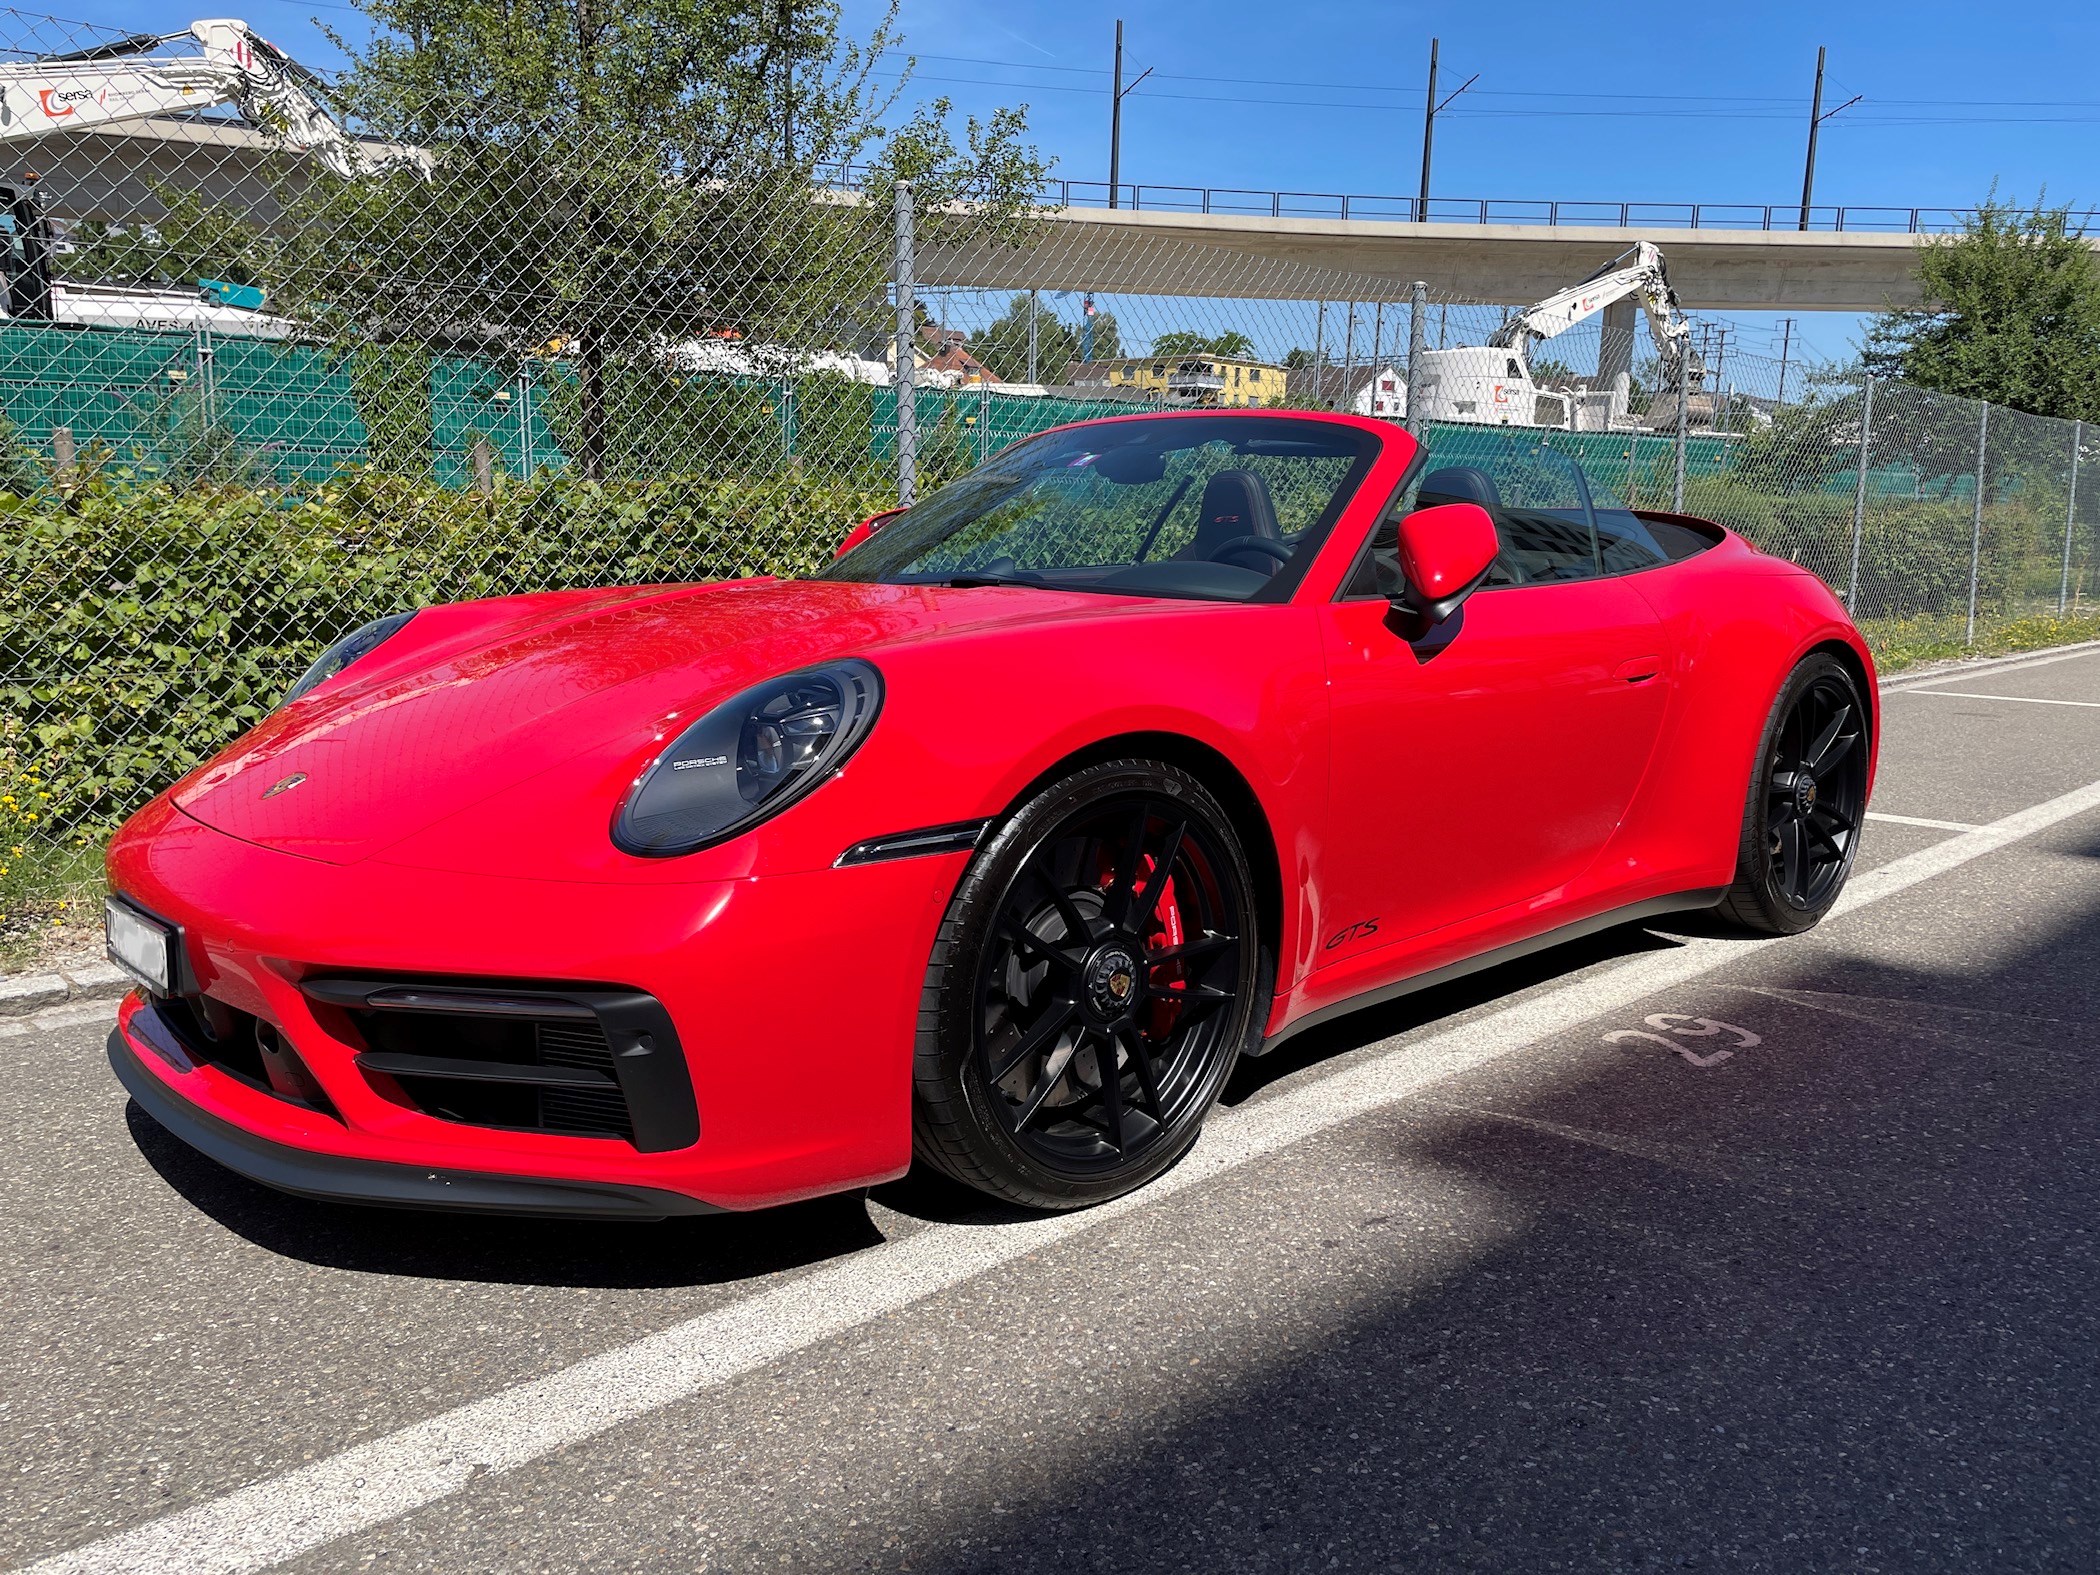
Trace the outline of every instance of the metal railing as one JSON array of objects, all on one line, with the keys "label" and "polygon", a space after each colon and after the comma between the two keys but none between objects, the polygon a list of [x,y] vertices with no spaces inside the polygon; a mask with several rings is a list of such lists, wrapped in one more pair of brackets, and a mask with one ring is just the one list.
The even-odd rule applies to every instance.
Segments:
[{"label": "metal railing", "polygon": [[[1427,203],[1426,222],[1449,224],[1792,231],[1802,229],[1800,204],[1620,202],[1584,200],[1431,197]],[[1270,217],[1415,222],[1420,205],[1415,197],[1125,183],[1117,186],[1115,207],[1139,211]],[[1974,208],[1844,205],[1810,207],[1806,229],[1813,232],[1936,234],[1957,231],[1974,218]],[[1039,199],[1045,207],[1110,208],[1107,183],[1054,179],[1043,186]],[[2072,214],[2074,225],[2100,220],[2100,209]]]}]

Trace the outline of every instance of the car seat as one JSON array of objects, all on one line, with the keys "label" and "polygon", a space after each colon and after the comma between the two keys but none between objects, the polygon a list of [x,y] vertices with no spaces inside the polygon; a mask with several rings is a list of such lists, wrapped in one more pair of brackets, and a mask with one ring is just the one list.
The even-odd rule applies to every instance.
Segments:
[{"label": "car seat", "polygon": [[1280,536],[1270,496],[1261,477],[1245,469],[1225,469],[1210,476],[1200,499],[1197,525],[1189,542],[1172,556],[1179,560],[1208,560],[1213,552],[1234,538],[1252,536],[1276,541]]}]

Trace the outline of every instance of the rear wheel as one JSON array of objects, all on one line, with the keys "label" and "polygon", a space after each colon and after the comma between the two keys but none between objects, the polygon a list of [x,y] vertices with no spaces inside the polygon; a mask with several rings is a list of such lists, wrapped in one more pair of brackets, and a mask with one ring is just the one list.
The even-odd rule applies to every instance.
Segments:
[{"label": "rear wheel", "polygon": [[1868,713],[1851,670],[1832,656],[1818,653],[1797,666],[1775,702],[1764,733],[1747,800],[1736,878],[1719,911],[1759,934],[1797,934],[1815,925],[1837,900],[1854,864],[1866,798]]},{"label": "rear wheel", "polygon": [[1196,778],[1158,762],[1124,760],[1091,767],[1048,787],[1022,806],[981,849],[954,896],[936,942],[924,994],[915,1068],[914,1135],[919,1156],[961,1182],[1029,1207],[1070,1208],[1106,1200],[1152,1180],[1188,1150],[1268,1001],[1249,863],[1226,814]]}]

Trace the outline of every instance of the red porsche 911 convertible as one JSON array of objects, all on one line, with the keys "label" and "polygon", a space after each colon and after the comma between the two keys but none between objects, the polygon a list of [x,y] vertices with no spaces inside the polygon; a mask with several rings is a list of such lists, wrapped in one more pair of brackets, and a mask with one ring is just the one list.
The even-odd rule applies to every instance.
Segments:
[{"label": "red porsche 911 convertible", "polygon": [[1102,1201],[1147,1182],[1189,1150],[1236,1061],[1355,1008],[1607,925],[1701,908],[1765,934],[1805,930],[1832,906],[1853,865],[1876,753],[1873,666],[1842,606],[1814,576],[1698,519],[1616,506],[1535,432],[1469,433],[1465,462],[1439,465],[1395,425],[1336,414],[1188,411],[1093,421],[1028,438],[906,511],[867,523],[816,578],[568,591],[424,608],[364,627],[329,650],[264,723],[140,810],[110,848],[109,947],[139,982],[109,1043],[116,1074],[156,1122],[235,1171],[296,1194],[398,1205],[630,1218],[764,1206],[895,1178],[916,1159],[1000,1198],[1053,1210]]}]

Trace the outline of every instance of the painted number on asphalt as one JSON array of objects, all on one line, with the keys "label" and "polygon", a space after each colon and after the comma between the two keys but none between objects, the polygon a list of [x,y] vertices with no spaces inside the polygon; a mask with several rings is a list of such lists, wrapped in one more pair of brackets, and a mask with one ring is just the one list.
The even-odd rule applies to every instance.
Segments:
[{"label": "painted number on asphalt", "polygon": [[[1613,1044],[1643,1041],[1660,1045],[1696,1067],[1711,1067],[1731,1058],[1736,1050],[1749,1048],[1763,1043],[1760,1035],[1739,1026],[1709,1018],[1669,1013],[1658,1013],[1645,1016],[1644,1021],[1653,1032],[1640,1029],[1623,1029],[1603,1034],[1603,1042]],[[1732,1044],[1703,1052],[1679,1040],[1717,1038],[1725,1034],[1732,1037]]]}]

